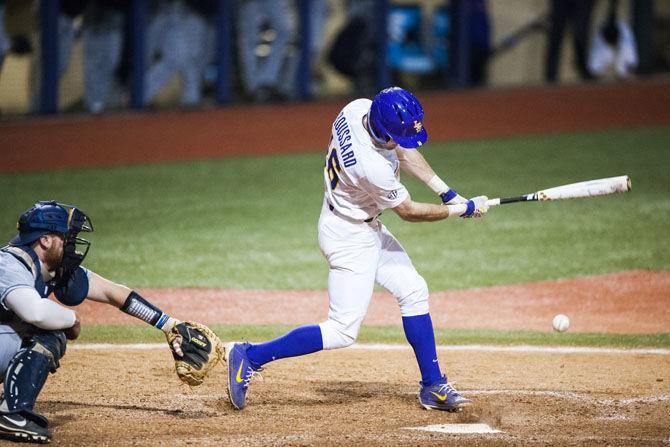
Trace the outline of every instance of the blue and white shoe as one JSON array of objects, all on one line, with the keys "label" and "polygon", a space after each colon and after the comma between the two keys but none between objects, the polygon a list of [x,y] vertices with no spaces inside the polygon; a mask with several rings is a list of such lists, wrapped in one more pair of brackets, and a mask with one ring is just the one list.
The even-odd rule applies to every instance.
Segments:
[{"label": "blue and white shoe", "polygon": [[250,347],[250,343],[229,343],[226,348],[226,359],[228,366],[228,392],[230,401],[234,408],[240,410],[244,408],[246,404],[246,395],[251,380],[260,368],[254,368],[249,361],[247,355],[247,351]]},{"label": "blue and white shoe", "polygon": [[427,409],[434,409],[452,412],[459,412],[464,407],[470,405],[472,401],[464,397],[457,391],[453,387],[447,380],[446,376],[444,376],[434,383],[428,386],[422,386],[418,396],[420,404]]}]

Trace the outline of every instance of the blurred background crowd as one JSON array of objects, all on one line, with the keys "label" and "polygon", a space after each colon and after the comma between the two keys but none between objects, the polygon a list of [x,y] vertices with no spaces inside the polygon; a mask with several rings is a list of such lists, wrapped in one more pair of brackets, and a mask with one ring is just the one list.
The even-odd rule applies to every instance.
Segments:
[{"label": "blurred background crowd", "polygon": [[616,80],[670,71],[670,2],[647,0],[181,0],[0,0],[0,116],[73,112],[97,113],[130,108],[196,107],[220,104],[287,102],[335,96],[371,96],[381,88],[394,83],[413,90],[454,89],[562,82]]}]

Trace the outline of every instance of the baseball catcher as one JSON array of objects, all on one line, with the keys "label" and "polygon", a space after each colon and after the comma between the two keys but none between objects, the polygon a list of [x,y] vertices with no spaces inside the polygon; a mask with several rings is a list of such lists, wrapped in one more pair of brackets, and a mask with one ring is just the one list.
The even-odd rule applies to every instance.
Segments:
[{"label": "baseball catcher", "polygon": [[199,385],[222,356],[222,343],[209,328],[198,323],[178,320],[166,314],[135,291],[123,285],[117,284],[81,266],[90,246],[90,242],[79,237],[79,232],[93,232],[93,226],[88,216],[76,207],[50,201],[37,203],[20,216],[18,223],[18,235],[0,250],[0,378],[3,382],[3,394],[0,400],[0,438],[27,442],[48,443],[52,436],[48,428],[48,419],[34,411],[35,402],[50,372],[55,372],[60,366],[59,360],[65,355],[67,341],[78,338],[81,325],[76,312],[46,298],[53,293],[60,303],[75,307],[86,299],[109,304],[163,331],[174,358],[177,376],[188,385]]}]

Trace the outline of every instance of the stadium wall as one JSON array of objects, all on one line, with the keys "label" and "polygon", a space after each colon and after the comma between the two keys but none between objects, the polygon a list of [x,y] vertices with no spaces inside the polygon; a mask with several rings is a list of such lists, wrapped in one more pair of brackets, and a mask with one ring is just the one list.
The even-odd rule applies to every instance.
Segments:
[{"label": "stadium wall", "polygon": [[[346,100],[324,102],[228,107],[210,109],[112,113],[95,116],[60,115],[55,117],[22,119],[0,122],[0,172],[9,173],[85,167],[113,166],[155,162],[164,162],[316,151],[324,149],[328,141],[328,127]],[[670,124],[670,77],[659,77],[640,81],[597,83],[562,86],[450,92],[417,92],[426,110],[426,126],[432,142],[470,139],[506,137],[522,134],[537,134]]]}]

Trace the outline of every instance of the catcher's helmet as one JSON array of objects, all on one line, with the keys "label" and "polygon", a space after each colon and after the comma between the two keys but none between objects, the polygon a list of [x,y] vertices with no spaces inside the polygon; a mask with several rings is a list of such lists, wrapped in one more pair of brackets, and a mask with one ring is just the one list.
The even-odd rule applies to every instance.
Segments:
[{"label": "catcher's helmet", "polygon": [[425,143],[428,138],[427,132],[423,125],[424,111],[419,101],[413,94],[399,87],[393,87],[383,90],[374,97],[368,117],[371,132],[376,140],[381,143],[386,143],[391,138],[403,148],[417,148]]},{"label": "catcher's helmet", "polygon": [[50,233],[57,233],[61,234],[65,237],[75,237],[80,231],[91,232],[93,228],[88,216],[75,207],[67,205],[61,204],[55,201],[39,201],[21,215],[18,220],[17,227],[19,234],[10,241],[10,245],[27,245],[33,242],[43,235]]}]

